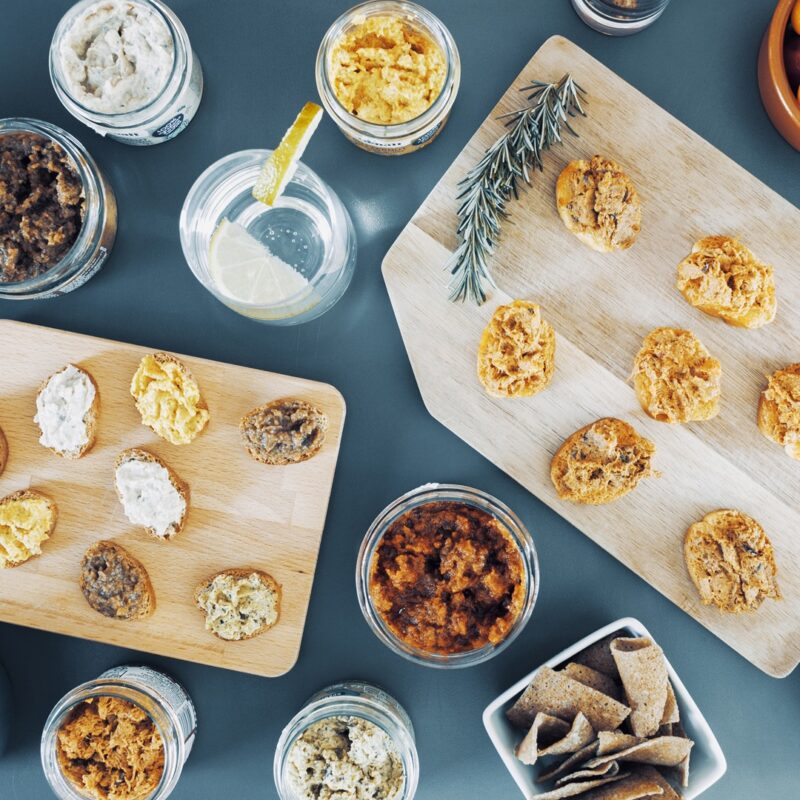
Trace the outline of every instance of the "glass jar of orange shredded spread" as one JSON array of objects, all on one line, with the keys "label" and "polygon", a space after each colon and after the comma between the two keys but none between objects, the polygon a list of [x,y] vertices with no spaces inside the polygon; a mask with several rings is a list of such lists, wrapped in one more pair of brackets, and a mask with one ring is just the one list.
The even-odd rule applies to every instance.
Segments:
[{"label": "glass jar of orange shredded spread", "polygon": [[423,487],[422,502],[396,501],[394,512],[384,513],[382,522],[373,526],[368,565],[364,563],[365,580],[361,590],[368,602],[367,619],[374,615],[380,637],[392,641],[404,655],[421,654],[428,663],[431,656],[449,666],[460,665],[461,657],[481,653],[480,660],[493,654],[528,618],[536,592],[535,555],[529,535],[510,511],[489,496],[463,487],[443,487],[432,491]]}]

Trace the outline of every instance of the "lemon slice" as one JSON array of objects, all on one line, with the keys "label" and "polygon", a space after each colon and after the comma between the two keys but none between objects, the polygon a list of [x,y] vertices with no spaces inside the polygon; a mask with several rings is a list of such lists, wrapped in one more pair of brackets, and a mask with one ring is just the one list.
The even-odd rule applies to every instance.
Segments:
[{"label": "lemon slice", "polygon": [[278,147],[265,162],[252,191],[253,198],[270,206],[274,204],[294,175],[299,161],[311,137],[321,121],[323,110],[319,105],[310,102],[305,104],[292,125],[285,134]]},{"label": "lemon slice", "polygon": [[220,291],[234,301],[264,306],[277,305],[300,294],[310,286],[308,280],[293,267],[276,256],[241,225],[223,218],[211,238],[209,253],[209,271],[214,282]]}]

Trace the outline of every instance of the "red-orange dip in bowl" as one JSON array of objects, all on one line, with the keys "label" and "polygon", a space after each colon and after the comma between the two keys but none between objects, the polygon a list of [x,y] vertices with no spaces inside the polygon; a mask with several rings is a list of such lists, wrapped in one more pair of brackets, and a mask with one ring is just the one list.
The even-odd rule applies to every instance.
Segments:
[{"label": "red-orange dip in bowl", "polygon": [[402,514],[389,525],[375,549],[370,566],[369,591],[374,606],[393,635],[412,647],[432,653],[447,655],[476,650],[488,644],[497,645],[505,639],[522,611],[525,602],[527,577],[520,550],[506,527],[488,512],[462,502],[452,501],[434,501],[417,506]]}]

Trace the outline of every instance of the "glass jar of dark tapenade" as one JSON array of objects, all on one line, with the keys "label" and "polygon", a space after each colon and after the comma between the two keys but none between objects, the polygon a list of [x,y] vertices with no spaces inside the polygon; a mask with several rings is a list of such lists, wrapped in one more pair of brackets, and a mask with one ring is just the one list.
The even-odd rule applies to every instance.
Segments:
[{"label": "glass jar of dark tapenade", "polygon": [[356,572],[356,583],[360,607],[370,627],[384,644],[407,659],[429,666],[448,668],[471,666],[488,660],[510,644],[530,618],[539,588],[538,559],[532,538],[518,517],[500,501],[481,491],[458,485],[429,484],[403,495],[382,511],[374,521],[360,547]]},{"label": "glass jar of dark tapenade", "polygon": [[113,191],[86,149],[67,132],[50,123],[24,118],[0,119],[0,297],[10,299],[51,298],[74,290],[95,274],[106,260],[114,241],[117,227],[117,210]]}]

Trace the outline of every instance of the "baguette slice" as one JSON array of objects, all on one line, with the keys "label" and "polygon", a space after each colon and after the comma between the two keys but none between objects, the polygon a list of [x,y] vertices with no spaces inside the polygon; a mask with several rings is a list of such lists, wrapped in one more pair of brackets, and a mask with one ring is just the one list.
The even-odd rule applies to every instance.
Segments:
[{"label": "baguette slice", "polygon": [[209,577],[195,588],[195,602],[206,617],[205,628],[225,641],[237,641],[249,639],[262,634],[277,623],[280,611],[281,589],[278,583],[267,573],[257,569],[244,567],[227,569]]},{"label": "baguette slice", "polygon": [[61,457],[77,460],[90,450],[95,443],[100,400],[97,384],[89,372],[72,364],[67,365],[51,375],[41,384],[36,397],[37,412],[34,419],[41,431],[39,443]]},{"label": "baguette slice", "polygon": [[156,597],[148,572],[142,563],[115,541],[97,541],[87,549],[81,564],[80,586],[86,600],[91,608],[106,617],[123,620],[142,619],[152,614],[156,606]]},{"label": "baguette slice", "polygon": [[7,568],[17,566],[42,553],[42,544],[49,539],[55,527],[57,519],[57,506],[50,498],[36,491],[30,490],[22,490],[0,499],[0,568]]},{"label": "baguette slice", "polygon": [[146,528],[150,534],[161,540],[169,540],[183,529],[189,511],[189,487],[161,458],[137,447],[120,452],[115,462],[115,488],[127,518],[132,523]]}]

